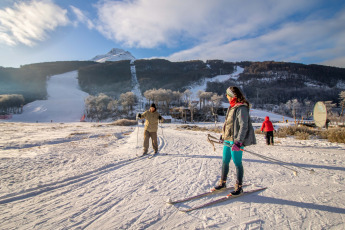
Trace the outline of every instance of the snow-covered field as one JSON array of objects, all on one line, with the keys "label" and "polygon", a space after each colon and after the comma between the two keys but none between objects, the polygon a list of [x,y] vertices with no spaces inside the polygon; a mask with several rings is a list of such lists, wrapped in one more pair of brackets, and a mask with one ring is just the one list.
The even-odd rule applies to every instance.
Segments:
[{"label": "snow-covered field", "polygon": [[[315,173],[311,174],[303,170],[296,176],[289,170],[246,153],[244,155],[245,182],[257,187],[268,186],[267,190],[185,214],[178,211],[175,207],[187,207],[197,205],[217,196],[208,197],[174,206],[164,203],[169,198],[174,199],[190,196],[209,190],[219,180],[221,167],[221,146],[214,153],[211,145],[206,140],[206,132],[196,131],[177,130],[178,124],[164,124],[159,129],[159,155],[151,159],[145,158],[133,159],[140,153],[143,139],[143,127],[120,127],[105,123],[0,123],[2,135],[0,137],[0,229],[218,229],[345,229],[345,144],[333,144],[323,140],[298,141],[292,138],[276,139],[276,146],[265,146],[263,135],[257,135],[258,144],[247,149],[264,155],[286,161],[308,169],[314,169]],[[232,162],[228,187],[234,183],[234,166]],[[211,126],[215,124],[197,124],[201,126]]]}]

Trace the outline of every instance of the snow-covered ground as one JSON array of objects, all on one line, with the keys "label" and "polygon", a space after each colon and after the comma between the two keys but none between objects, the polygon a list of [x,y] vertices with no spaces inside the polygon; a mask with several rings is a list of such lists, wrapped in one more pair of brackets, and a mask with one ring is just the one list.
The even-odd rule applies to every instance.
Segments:
[{"label": "snow-covered ground", "polygon": [[[178,124],[163,124],[159,129],[159,155],[151,159],[145,158],[134,159],[142,151],[141,147],[143,140],[143,126],[133,127],[124,127],[114,126],[109,123],[76,123],[82,115],[84,98],[88,95],[78,89],[75,71],[65,74],[54,76],[48,81],[48,100],[30,103],[24,109],[24,114],[14,116],[13,122],[0,122],[0,229],[218,229],[345,229],[345,145],[332,143],[322,140],[312,140],[302,141],[291,138],[275,139],[275,146],[266,146],[263,135],[257,135],[258,144],[245,149],[270,157],[295,164],[308,169],[314,169],[315,173],[311,174],[301,169],[297,177],[288,169],[256,157],[246,152],[243,158],[245,173],[244,182],[255,187],[269,187],[264,191],[249,195],[186,214],[179,212],[176,208],[190,207],[216,198],[218,195],[192,201],[173,206],[165,203],[168,198],[175,199],[191,196],[208,190],[216,184],[220,177],[222,153],[221,145],[214,153],[211,146],[206,140],[206,132],[196,131],[177,130]],[[252,116],[274,116],[274,114],[253,110]],[[234,166],[232,162],[228,186],[234,183]],[[203,123],[198,126],[215,126],[210,123]],[[285,125],[277,122],[276,126]],[[261,123],[253,126],[260,127]]]},{"label": "snow-covered ground", "polygon": [[[206,139],[206,132],[198,131],[181,131],[176,129],[179,124],[164,124],[159,129],[159,155],[151,159],[145,158],[133,159],[140,153],[143,139],[143,127],[120,127],[105,123],[0,123],[2,135],[0,137],[0,229],[218,229],[345,229],[345,145],[332,143],[322,140],[312,140],[302,141],[291,138],[275,139],[276,146],[265,146],[263,135],[257,135],[258,144],[245,149],[310,169],[314,169],[315,173],[311,174],[303,170],[296,176],[289,170],[246,153],[243,158],[245,172],[244,181],[258,187],[269,187],[263,191],[185,214],[178,211],[175,207],[190,207],[218,197],[213,196],[173,206],[164,202],[169,198],[173,199],[187,197],[209,190],[220,178],[222,151],[219,145],[215,153]],[[228,186],[234,183],[234,166],[232,162]],[[214,126],[214,124],[196,124],[202,126]]]}]

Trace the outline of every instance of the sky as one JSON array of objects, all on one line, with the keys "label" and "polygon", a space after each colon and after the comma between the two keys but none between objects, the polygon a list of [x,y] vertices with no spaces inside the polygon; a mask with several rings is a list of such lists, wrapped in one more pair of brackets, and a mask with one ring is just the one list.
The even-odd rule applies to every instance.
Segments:
[{"label": "sky", "polygon": [[179,0],[21,0],[0,0],[0,67],[18,67],[26,64],[55,61],[89,60],[97,55],[107,53],[113,48],[120,48],[130,52],[138,59],[151,58],[162,58],[174,61],[219,59],[232,62],[241,61],[279,61],[309,64],[319,64],[345,68],[345,1],[340,0]]}]

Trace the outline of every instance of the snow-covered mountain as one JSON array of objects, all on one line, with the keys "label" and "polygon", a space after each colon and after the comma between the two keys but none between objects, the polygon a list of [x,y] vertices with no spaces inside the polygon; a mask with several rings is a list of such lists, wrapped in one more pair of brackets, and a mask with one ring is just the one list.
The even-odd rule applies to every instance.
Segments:
[{"label": "snow-covered mountain", "polygon": [[106,54],[102,55],[98,55],[92,59],[90,60],[94,61],[104,63],[102,62],[110,61],[114,61],[129,60],[134,61],[136,58],[129,52],[122,49],[114,48],[113,48]]}]

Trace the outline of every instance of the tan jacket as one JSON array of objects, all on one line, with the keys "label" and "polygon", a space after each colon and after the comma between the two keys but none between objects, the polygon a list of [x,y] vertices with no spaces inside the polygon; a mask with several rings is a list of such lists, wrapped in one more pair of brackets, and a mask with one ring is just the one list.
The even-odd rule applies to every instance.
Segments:
[{"label": "tan jacket", "polygon": [[158,123],[160,114],[156,111],[152,113],[150,111],[146,111],[141,115],[141,119],[146,119],[145,124],[145,130],[147,130],[149,132],[157,132],[158,128]]}]

